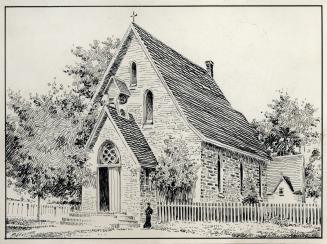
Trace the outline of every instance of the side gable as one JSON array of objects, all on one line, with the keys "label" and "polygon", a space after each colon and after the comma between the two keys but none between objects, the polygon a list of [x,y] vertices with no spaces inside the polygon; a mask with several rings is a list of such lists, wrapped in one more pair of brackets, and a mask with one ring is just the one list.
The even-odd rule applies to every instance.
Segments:
[{"label": "side gable", "polygon": [[[109,106],[105,106],[102,110],[99,117],[97,122],[87,143],[87,148],[92,148],[96,142],[104,124],[106,120],[110,120],[112,122],[121,138],[125,143],[126,147],[130,149],[130,153],[134,156],[134,161],[139,162],[140,165],[144,167],[150,167],[154,168],[157,164],[157,161],[141,131],[135,121],[132,115],[130,114],[128,119],[122,117],[118,115],[117,110]],[[108,135],[108,139],[110,139],[110,135]]]},{"label": "side gable", "polygon": [[289,177],[285,176],[281,176],[281,177],[279,181],[276,185],[274,189],[271,193],[274,193],[283,181],[286,183],[291,191],[292,192],[294,193],[294,189],[291,182]]},{"label": "side gable", "polygon": [[273,192],[275,188],[277,182],[281,180],[282,175],[286,176],[292,184],[293,189],[295,192],[300,191],[302,192],[304,183],[303,160],[304,160],[303,155],[290,155],[288,156],[274,157],[267,166],[267,192]]}]

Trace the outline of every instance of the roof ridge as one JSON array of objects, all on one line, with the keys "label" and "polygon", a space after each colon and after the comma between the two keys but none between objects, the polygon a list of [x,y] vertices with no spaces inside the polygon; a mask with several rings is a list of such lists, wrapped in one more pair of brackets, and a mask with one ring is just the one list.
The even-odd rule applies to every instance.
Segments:
[{"label": "roof ridge", "polygon": [[[197,64],[193,61],[192,61],[188,58],[168,45],[156,37],[151,34],[147,31],[135,23],[132,23],[132,25],[140,29],[148,35],[152,37],[155,40],[159,42],[177,54],[197,68],[198,68],[207,74],[209,78],[215,81],[212,77],[208,74],[206,69],[202,67],[198,64]],[[196,69],[194,67],[190,66],[192,69]]]}]

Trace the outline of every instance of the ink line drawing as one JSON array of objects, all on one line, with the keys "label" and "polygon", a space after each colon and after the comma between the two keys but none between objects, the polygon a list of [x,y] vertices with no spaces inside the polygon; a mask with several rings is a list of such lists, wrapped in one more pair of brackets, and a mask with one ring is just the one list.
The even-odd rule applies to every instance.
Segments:
[{"label": "ink line drawing", "polygon": [[6,238],[149,238],[179,237],[186,238],[320,238],[322,218],[321,199],[321,144],[320,117],[315,106],[308,101],[301,101],[291,95],[281,87],[277,97],[269,104],[263,118],[250,121],[233,107],[221,89],[214,73],[214,61],[208,59],[202,67],[194,63],[147,31],[138,21],[138,14],[133,9],[129,26],[121,39],[113,37],[91,43],[87,49],[76,45],[71,51],[78,62],[66,66],[64,72],[75,81],[69,87],[55,80],[49,83],[48,93],[25,96],[18,91],[8,88],[6,102],[6,172],[7,192],[14,192],[16,197],[6,197]]}]

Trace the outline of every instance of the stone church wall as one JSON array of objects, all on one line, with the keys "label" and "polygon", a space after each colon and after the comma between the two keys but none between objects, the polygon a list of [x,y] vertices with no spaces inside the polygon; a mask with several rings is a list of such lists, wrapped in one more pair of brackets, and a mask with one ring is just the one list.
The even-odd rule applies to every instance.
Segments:
[{"label": "stone church wall", "polygon": [[[202,162],[201,177],[201,201],[210,202],[240,202],[250,191],[250,182],[252,178],[255,185],[255,189],[259,194],[259,161],[255,159],[251,159],[239,154],[218,147],[207,143],[202,143],[201,162]],[[262,162],[261,174],[262,197],[265,201],[267,188],[266,183],[266,164]],[[219,192],[218,185],[218,154],[221,158],[222,168],[222,183],[223,187],[221,192]],[[240,166],[241,161],[243,164],[243,193],[241,193]]]},{"label": "stone church wall", "polygon": [[[137,39],[133,37],[126,53],[116,73],[116,77],[124,81],[128,84],[131,94],[131,95],[128,101],[128,109],[135,119],[157,159],[160,156],[164,147],[164,140],[170,136],[177,138],[181,138],[186,144],[188,148],[190,156],[190,159],[200,164],[201,142],[200,138],[193,132],[185,122],[172,99],[151,64],[148,58],[142,49]],[[153,125],[143,124],[143,109],[144,95],[146,90],[151,90],[153,94],[153,111]],[[131,71],[130,66],[133,61],[137,64],[137,87],[130,87]],[[195,193],[200,193],[200,185],[198,180]],[[198,199],[200,194],[195,194]]]}]

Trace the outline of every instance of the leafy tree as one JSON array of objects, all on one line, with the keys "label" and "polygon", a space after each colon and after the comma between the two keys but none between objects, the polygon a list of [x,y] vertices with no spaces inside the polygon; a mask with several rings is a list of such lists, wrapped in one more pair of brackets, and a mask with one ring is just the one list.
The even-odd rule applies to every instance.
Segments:
[{"label": "leafy tree", "polygon": [[40,198],[45,198],[50,195],[65,199],[69,197],[80,198],[82,184],[94,185],[95,179],[94,172],[90,171],[86,164],[86,155],[84,147],[96,119],[98,110],[96,104],[91,111],[87,111],[88,105],[97,85],[102,77],[120,41],[116,39],[108,38],[104,42],[94,41],[88,50],[78,46],[71,50],[77,60],[74,65],[67,65],[64,72],[73,78],[73,84],[65,90],[63,85],[56,82],[48,83],[49,89],[48,94],[38,94],[32,95],[28,98],[24,98],[17,92],[9,91],[6,129],[6,175],[14,180],[16,187],[27,191],[33,196],[37,197],[40,204]]},{"label": "leafy tree", "polygon": [[74,79],[74,91],[88,99],[90,99],[93,97],[95,90],[97,86],[101,80],[114,54],[120,43],[120,39],[108,38],[102,42],[94,39],[93,43],[89,44],[90,49],[86,50],[82,47],[78,46],[71,50],[72,54],[76,57],[78,61],[73,65],[67,65],[64,71],[66,73]]},{"label": "leafy tree", "polygon": [[[279,156],[297,154],[295,148],[298,147],[302,148],[305,153],[307,144],[319,144],[320,140],[319,127],[320,120],[318,116],[315,115],[316,110],[313,105],[307,102],[299,102],[298,100],[291,97],[285,92],[280,91],[278,98],[273,100],[272,104],[267,105],[270,110],[265,113],[265,119],[261,121],[254,120],[252,123],[253,128],[255,128],[258,138],[270,153]],[[321,170],[313,161],[319,161],[320,155],[318,149],[314,149],[309,161],[305,165],[305,192],[307,197],[319,197],[321,194]]]},{"label": "leafy tree", "polygon": [[184,141],[180,139],[175,139],[171,137],[163,141],[167,147],[164,150],[163,156],[159,158],[158,163],[153,178],[154,184],[158,190],[161,197],[170,202],[177,200],[186,201],[188,200],[189,196],[192,192],[197,177],[196,173],[198,168],[195,162],[189,161],[189,153]]},{"label": "leafy tree", "polygon": [[319,132],[317,131],[320,120],[315,114],[316,110],[313,105],[307,102],[303,102],[299,103],[297,99],[290,97],[287,92],[279,91],[279,95],[278,99],[274,99],[272,103],[268,105],[269,111],[265,112],[265,119],[261,121],[253,120],[252,125],[256,131],[258,139],[263,143],[268,151],[273,154],[282,155],[296,154],[296,147],[304,147],[309,143],[314,143],[319,141]]},{"label": "leafy tree", "polygon": [[67,65],[64,71],[69,76],[73,78],[72,88],[71,93],[78,95],[84,112],[83,129],[79,131],[77,141],[80,146],[84,147],[96,121],[96,119],[99,113],[100,103],[93,104],[91,110],[87,112],[87,108],[94,94],[98,84],[99,84],[110,62],[120,43],[120,39],[111,37],[107,37],[105,41],[94,40],[93,43],[89,44],[89,49],[86,49],[80,46],[77,46],[70,51],[75,56],[76,60],[75,65]]},{"label": "leafy tree", "polygon": [[305,166],[305,193],[306,197],[317,198],[321,196],[322,190],[322,177],[321,162],[321,158],[320,153],[318,149],[314,149],[310,157],[309,161]]},{"label": "leafy tree", "polygon": [[[40,200],[45,198],[50,195],[63,198],[67,196],[71,196],[79,193],[81,184],[77,176],[82,174],[82,169],[85,165],[86,159],[85,151],[75,143],[77,132],[82,129],[82,125],[77,115],[72,113],[72,108],[64,107],[59,95],[41,96],[37,95],[31,96],[29,100],[23,98],[20,94],[9,90],[7,107],[12,111],[11,119],[7,122],[6,139],[7,144],[6,153],[6,173],[7,177],[14,178],[16,187],[26,190],[33,197],[38,197],[38,206],[40,206]],[[39,207],[38,209],[38,219],[39,217]]]}]

